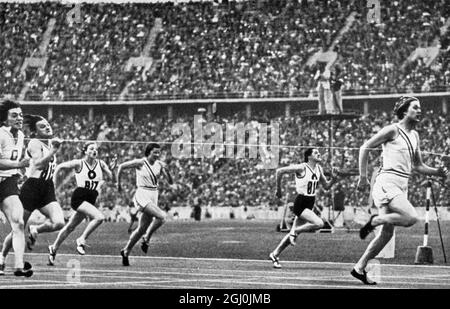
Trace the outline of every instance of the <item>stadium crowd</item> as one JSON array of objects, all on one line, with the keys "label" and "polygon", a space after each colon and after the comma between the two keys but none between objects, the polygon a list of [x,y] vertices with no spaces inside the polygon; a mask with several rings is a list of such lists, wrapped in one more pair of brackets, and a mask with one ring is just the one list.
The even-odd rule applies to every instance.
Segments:
[{"label": "stadium crowd", "polygon": [[[426,92],[431,90],[446,91],[450,81],[450,69],[448,65],[449,47],[448,43],[449,33],[442,34],[441,29],[445,24],[450,14],[449,7],[444,1],[383,1],[381,5],[382,9],[382,24],[368,23],[365,18],[357,18],[351,28],[338,43],[336,48],[340,56],[340,62],[344,69],[343,77],[345,88],[350,91],[368,93],[376,93],[380,88],[392,93],[407,92]],[[412,61],[406,61],[416,47],[424,48],[441,45],[442,52],[433,66],[425,65],[426,58],[419,58]]]},{"label": "stadium crowd", "polygon": [[[201,206],[258,206],[277,207],[283,205],[284,201],[279,200],[274,196],[275,174],[274,169],[266,169],[262,167],[260,158],[254,159],[245,158],[241,159],[218,157],[196,159],[192,157],[179,159],[173,157],[171,142],[178,138],[170,132],[174,124],[187,122],[193,127],[192,119],[187,114],[169,121],[166,117],[153,117],[149,114],[143,115],[131,122],[126,116],[97,116],[93,122],[88,122],[87,117],[60,115],[52,123],[57,136],[69,140],[64,144],[58,161],[63,161],[81,157],[81,141],[87,139],[98,139],[101,143],[99,156],[108,162],[116,154],[120,162],[141,156],[146,142],[153,141],[161,142],[163,149],[162,159],[167,162],[176,184],[170,188],[166,182],[161,181],[160,202],[161,206],[167,209],[176,206],[192,206],[194,197],[203,202]],[[271,115],[266,112],[254,115],[252,119],[246,120],[242,112],[228,117],[217,116],[214,121],[225,125],[232,122],[244,122],[252,124],[257,127],[258,122],[272,120],[280,123],[280,144],[286,146],[281,148],[280,159],[280,166],[302,162],[305,148],[311,145],[319,147],[323,156],[325,170],[329,170],[332,164],[342,170],[357,168],[358,150],[364,140],[393,120],[392,116],[384,112],[374,112],[359,119],[342,121],[334,132],[334,147],[331,165],[328,144],[328,122],[313,122],[295,114],[288,118],[283,116]],[[449,118],[428,110],[418,129],[421,136],[421,145],[426,162],[434,165],[442,162],[441,157],[435,153],[448,153],[450,149],[450,133],[447,125]],[[135,189],[134,173],[128,173],[123,182],[124,193],[118,193],[113,183],[109,182],[104,186],[100,200],[101,207],[113,210],[120,206],[128,206]],[[366,206],[368,195],[355,191],[357,176],[344,176],[334,188],[346,193],[345,205]],[[64,206],[68,207],[74,184],[73,176],[65,175],[57,190],[59,198]],[[417,206],[424,206],[424,192],[420,183],[424,180],[421,176],[413,175],[409,192],[412,201],[417,201]],[[319,207],[327,207],[331,205],[331,192],[320,189],[317,203]],[[286,177],[283,183],[291,200],[294,195],[293,178]],[[441,190],[438,200],[443,203],[449,199],[448,192]],[[372,160],[378,166],[377,153],[373,152]]]},{"label": "stadium crowd", "polygon": [[38,52],[39,45],[42,40],[42,34],[45,30],[47,23],[43,22],[52,15],[54,5],[47,3],[2,3],[0,5],[0,27],[1,31],[0,38],[0,70],[3,74],[0,74],[0,82],[2,93],[11,94],[19,94],[22,88],[26,77],[21,73],[21,67],[25,57],[29,57]]},{"label": "stadium crowd", "polygon": [[[82,24],[68,24],[67,17],[70,8],[59,3],[0,3],[1,47],[0,70],[5,73],[0,78],[2,92],[17,95],[28,85],[25,98],[36,100],[115,100],[123,93],[127,99],[187,98],[209,97],[256,97],[307,96],[314,92],[317,67],[307,65],[308,59],[320,50],[326,51],[332,48],[339,56],[335,64],[344,83],[344,93],[441,91],[449,88],[450,80],[448,33],[442,30],[450,14],[446,1],[381,1],[381,24],[367,23],[367,9],[356,1],[347,0],[309,1],[286,1],[250,1],[218,3],[211,1],[173,4],[169,2],[145,4],[82,4],[81,9]],[[417,47],[428,47],[441,45],[441,53],[430,67],[421,57],[410,63],[406,60]],[[142,55],[145,49],[153,60],[151,69],[137,68],[126,71],[128,59]],[[44,56],[49,58],[44,69],[28,68],[25,73],[21,70],[24,59],[32,56]],[[358,13],[348,32],[339,34],[353,11]],[[51,18],[55,18],[56,22],[45,46],[43,37]],[[149,35],[156,24],[155,19],[161,19],[161,30],[150,40]]]},{"label": "stadium crowd", "polygon": [[[449,32],[444,29],[450,14],[447,0],[381,1],[381,24],[367,22],[367,8],[358,1],[347,0],[269,1],[208,1],[185,3],[166,2],[141,4],[84,3],[81,7],[81,23],[68,23],[67,14],[70,8],[59,2],[11,3],[0,2],[0,95],[9,94],[31,100],[94,100],[183,98],[311,96],[315,90],[317,65],[308,66],[308,60],[318,51],[336,51],[339,57],[332,69],[333,77],[343,79],[344,93],[352,94],[450,91]],[[213,205],[225,206],[280,205],[273,193],[275,172],[260,167],[259,159],[192,158],[176,159],[172,157],[169,144],[165,144],[165,156],[176,181],[173,189],[162,183],[161,204],[165,207],[192,204],[193,195]],[[86,116],[60,114],[52,122],[59,137],[69,140],[63,147],[59,162],[81,156],[79,141],[87,139],[123,141],[119,143],[102,142],[101,153],[108,162],[117,153],[120,162],[141,155],[144,143],[153,140],[169,143],[175,139],[170,129],[175,122],[190,122],[190,116],[184,115],[172,120],[152,115],[139,115],[133,123],[124,115],[98,116],[91,123]],[[216,116],[216,123],[247,121],[265,122],[278,121],[281,125],[281,144],[291,146],[282,149],[280,159],[282,165],[300,161],[305,145],[320,146],[328,164],[328,124],[308,121],[296,113],[289,118],[261,111],[248,121],[243,114]],[[342,168],[357,168],[357,149],[364,139],[392,120],[390,115],[379,111],[356,120],[342,121],[334,132],[335,147],[331,164]],[[436,153],[448,153],[450,141],[447,123],[448,118],[428,111],[421,125],[422,149]],[[105,185],[100,202],[103,207],[114,209],[118,205],[129,205],[134,188],[133,176],[129,175],[124,190],[128,194],[118,194],[111,184]],[[341,190],[347,193],[348,204],[364,206],[367,197],[355,191],[356,177],[347,177],[341,181]],[[407,61],[415,48],[440,47],[440,53],[430,66],[423,58]],[[68,208],[73,178],[66,174],[58,193],[63,205]],[[153,59],[150,69],[136,68],[126,69],[129,58],[147,55]],[[47,57],[45,69],[23,68],[25,57]],[[411,187],[412,200],[421,201],[420,179],[413,176]],[[318,205],[329,206],[329,192],[320,195]],[[346,33],[340,33],[354,11],[355,19]],[[56,20],[51,33],[46,33],[52,19]],[[426,160],[439,160],[439,156],[429,155]],[[152,37],[157,24],[162,26]]]}]

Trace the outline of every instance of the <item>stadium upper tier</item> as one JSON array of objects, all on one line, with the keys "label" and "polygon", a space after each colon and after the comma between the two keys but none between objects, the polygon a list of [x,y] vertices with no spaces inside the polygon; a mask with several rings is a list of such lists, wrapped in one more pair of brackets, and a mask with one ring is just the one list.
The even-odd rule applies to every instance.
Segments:
[{"label": "stadium upper tier", "polygon": [[[88,100],[206,98],[286,97],[309,96],[316,91],[317,82],[314,77],[319,66],[312,61],[317,52],[337,52],[337,57],[331,68],[332,77],[343,79],[344,94],[355,94],[448,91],[450,82],[449,51],[448,42],[449,6],[446,0],[381,1],[381,24],[370,23],[367,18],[367,8],[352,0],[306,1],[307,7],[296,1],[229,2],[221,5],[213,2],[126,4],[81,4],[79,17],[68,7],[56,2],[26,3],[0,3],[0,71],[0,95],[9,94],[29,100]],[[417,48],[433,48],[438,53],[432,56],[423,49],[417,53],[418,57],[407,60]],[[34,63],[27,58],[37,58]]]}]

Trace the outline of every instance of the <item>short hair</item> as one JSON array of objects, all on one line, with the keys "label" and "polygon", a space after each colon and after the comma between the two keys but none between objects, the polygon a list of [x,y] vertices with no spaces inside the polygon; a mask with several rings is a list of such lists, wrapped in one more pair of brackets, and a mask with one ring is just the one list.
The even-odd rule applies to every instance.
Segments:
[{"label": "short hair", "polygon": [[400,120],[404,118],[404,115],[405,113],[408,109],[412,101],[417,101],[421,102],[415,97],[411,96],[401,96],[396,102],[394,106],[394,113],[397,117]]},{"label": "short hair", "polygon": [[2,123],[6,121],[8,117],[8,112],[10,109],[19,108],[21,107],[21,104],[17,102],[10,100],[4,100],[0,105],[0,123]]},{"label": "short hair", "polygon": [[155,143],[151,143],[147,145],[145,151],[145,156],[147,157],[151,153],[153,149],[157,148],[161,148],[161,146],[159,144]]},{"label": "short hair", "polygon": [[316,148],[307,148],[309,149],[305,150],[304,155],[304,162],[308,162],[309,160],[310,155],[311,157],[313,150]]},{"label": "short hair", "polygon": [[86,142],[83,146],[82,150],[83,154],[85,154],[87,150],[90,145],[96,144],[96,142],[94,141],[90,141]]},{"label": "short hair", "polygon": [[46,120],[45,118],[39,115],[24,115],[24,123],[30,130],[32,134],[32,136],[33,138],[37,130],[37,125],[36,127],[37,122],[44,120]]}]

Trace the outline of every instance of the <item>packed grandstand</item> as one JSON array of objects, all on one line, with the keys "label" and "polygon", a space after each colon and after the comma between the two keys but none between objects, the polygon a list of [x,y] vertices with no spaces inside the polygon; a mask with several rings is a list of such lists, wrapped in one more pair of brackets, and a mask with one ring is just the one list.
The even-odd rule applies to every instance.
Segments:
[{"label": "packed grandstand", "polygon": [[[280,144],[288,147],[281,148],[280,165],[301,161],[304,146],[313,145],[320,147],[327,161],[325,167],[357,168],[358,149],[367,138],[394,118],[385,107],[370,106],[371,112],[359,118],[340,122],[333,132],[334,148],[331,163],[329,153],[329,123],[313,121],[302,117],[300,106],[287,116],[282,107],[266,109],[256,106],[250,116],[245,111],[245,100],[261,98],[314,98],[316,94],[318,64],[311,60],[321,52],[337,55],[331,67],[333,78],[342,80],[344,96],[361,95],[415,93],[450,92],[449,1],[381,1],[381,23],[368,23],[367,8],[358,1],[345,0],[301,1],[270,1],[215,1],[102,4],[83,3],[81,7],[81,23],[67,21],[70,8],[60,2],[0,3],[0,96],[11,97],[25,102],[23,111],[27,112],[27,101],[42,101],[42,105],[56,101],[98,101],[137,101],[199,99],[243,99],[232,112],[216,112],[207,119],[223,124],[241,121],[252,124],[274,121],[281,123]],[[214,158],[210,159],[172,159],[169,144],[164,144],[165,156],[176,183],[173,189],[163,182],[160,203],[165,207],[192,205],[193,195],[212,206],[259,206],[276,207],[282,205],[274,195],[275,171],[258,168],[259,160]],[[163,142],[169,143],[175,139],[171,131],[173,124],[179,122],[192,123],[194,111],[178,108],[175,116],[170,117],[149,105],[148,112],[138,114],[131,120],[127,114],[110,112],[90,119],[84,109],[66,114],[63,110],[54,113],[52,123],[57,136],[68,140],[58,160],[64,161],[81,156],[79,144],[72,140],[103,139],[100,150],[106,160],[116,154],[120,161],[130,160],[143,151],[144,143],[112,143],[107,141]],[[450,149],[448,115],[441,114],[441,108],[428,108],[424,105],[424,118],[419,128],[422,149],[430,153],[447,154]],[[348,205],[365,206],[367,197],[355,191],[356,177],[343,177],[335,189],[346,192]],[[131,194],[119,194],[113,186],[104,186],[100,205],[109,208],[130,204]],[[68,207],[73,185],[69,176],[57,191],[62,205]],[[410,187],[411,201],[423,201],[422,178],[414,175]],[[329,207],[330,192],[319,194],[318,206]],[[435,162],[442,162],[444,156],[430,154],[424,159]],[[134,181],[131,174],[124,191],[133,193]],[[439,201],[449,201],[448,192],[441,191]],[[129,59],[139,59],[144,62],[138,65]]]}]

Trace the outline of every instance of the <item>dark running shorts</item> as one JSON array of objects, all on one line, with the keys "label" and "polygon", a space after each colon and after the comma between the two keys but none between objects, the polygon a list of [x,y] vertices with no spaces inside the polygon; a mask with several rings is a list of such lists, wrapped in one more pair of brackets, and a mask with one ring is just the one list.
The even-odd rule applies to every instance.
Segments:
[{"label": "dark running shorts", "polygon": [[19,195],[19,191],[18,182],[20,175],[15,175],[6,178],[0,177],[0,203],[4,201],[7,197],[15,195]]},{"label": "dark running shorts", "polygon": [[314,206],[315,198],[315,196],[306,196],[298,194],[295,200],[293,211],[295,215],[299,217],[305,209],[309,209],[312,210]]},{"label": "dark running shorts", "polygon": [[96,200],[98,196],[98,192],[95,190],[91,190],[84,188],[80,187],[76,188],[72,196],[71,202],[71,206],[73,210],[77,211],[78,207],[85,201],[95,206]]},{"label": "dark running shorts", "polygon": [[30,178],[25,181],[22,187],[19,197],[23,205],[24,209],[30,212],[40,209],[45,206],[52,202],[56,202],[56,198],[55,193],[54,184],[52,180],[46,180],[35,178]]}]

